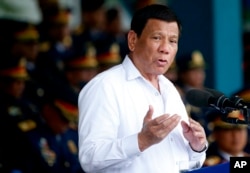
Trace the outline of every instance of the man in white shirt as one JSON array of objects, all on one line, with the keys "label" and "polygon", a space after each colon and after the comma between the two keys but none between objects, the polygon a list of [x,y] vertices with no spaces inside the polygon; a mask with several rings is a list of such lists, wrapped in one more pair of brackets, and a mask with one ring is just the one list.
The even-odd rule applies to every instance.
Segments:
[{"label": "man in white shirt", "polygon": [[79,157],[82,167],[86,172],[99,173],[178,173],[180,167],[179,163],[193,164],[190,168],[200,168],[205,159],[205,153],[207,146],[207,139],[203,128],[200,124],[193,120],[189,119],[184,105],[178,92],[172,83],[163,75],[170,66],[174,59],[178,49],[178,42],[181,30],[181,25],[175,14],[167,6],[154,4],[141,9],[135,13],[131,23],[131,28],[127,36],[130,53],[125,58],[122,64],[113,67],[101,73],[92,79],[81,91],[79,95]]}]

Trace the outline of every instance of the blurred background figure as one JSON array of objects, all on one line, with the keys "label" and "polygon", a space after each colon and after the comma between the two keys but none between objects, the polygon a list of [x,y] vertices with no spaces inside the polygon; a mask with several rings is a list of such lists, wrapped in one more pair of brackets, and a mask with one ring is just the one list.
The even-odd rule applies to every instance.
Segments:
[{"label": "blurred background figure", "polygon": [[92,44],[96,49],[96,43],[104,38],[104,34],[106,19],[105,10],[105,0],[97,0],[89,1],[81,0],[81,22],[79,26],[76,31],[73,32],[74,40],[73,39],[76,48],[81,50],[86,48],[83,48],[87,45]]},{"label": "blurred background figure", "polygon": [[122,18],[121,9],[118,7],[111,7],[106,10],[106,30],[105,28],[106,37],[105,39],[109,44],[113,42],[113,43],[117,43],[117,44],[119,47],[119,53],[121,58],[120,63],[124,58],[127,53],[128,53],[128,49],[126,37],[127,31],[125,31],[122,27]]},{"label": "blurred background figure", "polygon": [[0,19],[0,23],[3,25],[1,29],[2,33],[2,38],[0,47],[2,56],[2,61],[17,61],[23,57],[26,61],[26,69],[29,75],[30,79],[26,83],[26,87],[24,93],[34,104],[39,104],[43,101],[44,95],[44,90],[39,83],[36,77],[36,63],[37,57],[39,53],[39,44],[40,34],[38,30],[36,25],[27,22],[14,20],[10,19]]},{"label": "blurred background figure", "polygon": [[[47,172],[50,173],[60,172],[65,173],[84,173],[79,163],[78,156],[78,134],[77,130],[78,118],[78,110],[77,103],[73,101],[70,97],[63,95],[65,96],[54,96],[50,97],[44,105],[42,111],[42,116],[46,123],[43,127],[36,139],[33,138],[33,143],[38,150],[46,164]],[[52,154],[45,154],[49,152]]]},{"label": "blurred background figure", "polygon": [[[232,97],[237,96],[243,100],[243,103],[244,101],[247,105],[250,105],[250,86],[248,85],[245,86],[239,90],[232,94]],[[248,144],[246,148],[246,151],[250,153],[250,127],[248,127]],[[250,109],[249,108],[250,106],[248,106],[248,110],[247,108],[248,114],[248,122],[250,122],[250,111],[249,113]]]},{"label": "blurred background figure", "polygon": [[30,78],[26,69],[26,58],[18,59],[11,59],[11,57],[3,57],[5,58],[9,58],[9,60],[1,61],[0,76],[0,120],[0,137],[1,139],[0,150],[2,160],[2,164],[0,168],[0,172],[14,172],[16,171],[28,173],[37,172],[40,170],[41,166],[37,160],[36,154],[33,151],[27,135],[34,132],[43,122],[41,118],[39,109],[35,104],[24,96],[24,92],[26,85],[26,83]]},{"label": "blurred background figure", "polygon": [[38,105],[42,104],[42,103],[44,99],[45,93],[44,89],[39,82],[36,71],[37,69],[36,63],[39,52],[39,46],[40,34],[38,30],[36,25],[33,25],[29,23],[23,22],[13,21],[13,25],[12,26],[10,25],[13,29],[12,33],[10,33],[10,38],[11,42],[9,51],[12,56],[13,57],[18,59],[23,58],[27,59],[26,60],[26,69],[30,77],[30,80],[26,82],[26,87],[24,93],[32,102]]},{"label": "blurred background figure", "polygon": [[53,88],[64,86],[64,60],[72,57],[75,52],[73,45],[72,37],[70,29],[69,24],[71,17],[71,13],[69,9],[61,9],[57,3],[53,3],[48,7],[44,8],[43,12],[45,13],[44,16],[46,16],[40,26],[40,32],[42,36],[40,43],[40,51],[36,62],[37,68],[37,77],[47,93],[47,95],[54,94],[56,90]]},{"label": "blurred background figure", "polygon": [[128,49],[126,42],[126,32],[123,31],[121,21],[121,15],[118,7],[113,6],[109,8],[105,6],[108,1],[102,0],[94,0],[94,2],[81,0],[82,14],[82,21],[80,26],[78,30],[73,33],[73,39],[76,50],[83,50],[90,45],[94,47],[96,51],[96,54],[99,65],[100,72],[117,64],[121,62],[122,58],[126,55]]},{"label": "blurred background figure", "polygon": [[207,116],[208,118],[210,123],[208,125],[212,132],[208,139],[210,143],[207,152],[206,160],[204,164],[204,166],[210,166],[230,161],[230,157],[250,157],[250,154],[246,152],[247,143],[248,139],[248,125],[244,124],[233,124],[225,122],[226,121],[222,118],[230,117],[237,118],[241,120],[244,119],[242,114],[241,111],[237,110],[231,112],[227,114],[224,114],[217,110],[213,110],[213,111],[208,112]]},{"label": "blurred background figure", "polygon": [[115,42],[110,42],[112,43],[100,44],[98,47],[97,59],[99,64],[99,73],[107,69],[112,67],[113,66],[119,64],[122,60],[120,52],[120,48],[119,44]]},{"label": "blurred background figure", "polygon": [[204,85],[206,77],[206,71],[207,65],[201,52],[197,50],[193,51],[176,57],[176,63],[178,71],[178,79],[175,84],[176,84],[179,89],[180,92],[188,113],[192,118],[196,120],[202,124],[206,131],[207,135],[209,135],[209,131],[206,127],[207,122],[205,114],[207,111],[211,109],[212,108],[206,107],[197,107],[190,104],[188,102],[185,97],[186,97],[186,93],[191,89],[204,89],[205,85]]},{"label": "blurred background figure", "polygon": [[63,61],[63,69],[61,81],[56,83],[55,85],[51,86],[51,91],[52,89],[51,95],[55,95],[57,97],[67,98],[67,100],[69,100],[77,105],[78,97],[80,91],[88,82],[91,79],[99,72],[99,65],[96,57],[96,53],[94,48],[90,45],[86,50],[79,52],[75,52],[74,54]]},{"label": "blurred background figure", "polygon": [[79,92],[86,84],[89,81],[96,75],[99,73],[99,64],[96,55],[95,49],[90,45],[90,46],[86,47],[86,50],[79,52],[74,52],[76,53],[64,61],[64,71],[65,81],[69,86],[77,95],[78,97]]},{"label": "blurred background figure", "polygon": [[43,9],[44,17],[43,21],[39,26],[39,32],[41,33],[40,44],[40,54],[39,59],[37,63],[47,67],[42,67],[44,68],[53,68],[49,70],[59,71],[63,68],[62,67],[61,65],[63,60],[72,54],[73,50],[73,45],[70,27],[69,28],[69,24],[71,17],[71,13],[70,9],[66,9],[60,8],[59,4],[50,4],[50,6],[46,8]]},{"label": "blurred background figure", "polygon": [[34,62],[37,56],[39,49],[38,48],[39,39],[40,35],[35,25],[31,23],[20,21],[9,19],[1,19],[0,21],[3,26],[1,28],[3,36],[1,37],[3,38],[2,43],[5,49],[1,50],[5,53],[10,53],[13,57],[17,58],[24,57],[26,58],[28,63],[30,63]]},{"label": "blurred background figure", "polygon": [[179,78],[178,84],[183,90],[185,92],[192,88],[196,88],[203,89],[206,76],[206,71],[205,73],[206,65],[206,64],[203,56],[201,52],[197,50],[195,50],[187,54],[181,55],[177,57],[176,58],[176,62],[178,69],[178,74]]},{"label": "blurred background figure", "polygon": [[57,172],[66,173],[82,173],[83,171],[79,165],[78,156],[78,135],[77,131],[78,115],[78,110],[77,103],[72,102],[71,97],[65,97],[69,95],[63,95],[60,97],[55,97],[53,95],[45,101],[40,109],[35,104],[25,97],[24,92],[26,86],[26,82],[30,79],[26,67],[26,58],[20,59],[12,59],[0,63],[0,110],[1,114],[0,119],[0,135],[1,139],[0,150],[1,155],[0,160],[2,164],[0,168],[0,172],[21,173],[53,173]]}]

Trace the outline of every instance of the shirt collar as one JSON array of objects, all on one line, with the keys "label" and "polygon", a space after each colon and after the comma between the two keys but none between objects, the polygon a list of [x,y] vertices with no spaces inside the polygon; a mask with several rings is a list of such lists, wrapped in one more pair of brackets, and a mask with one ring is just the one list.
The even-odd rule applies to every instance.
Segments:
[{"label": "shirt collar", "polygon": [[128,56],[127,54],[123,62],[122,61],[122,65],[125,71],[127,80],[131,80],[135,79],[139,77],[142,77],[141,73],[139,71],[135,66],[132,61]]},{"label": "shirt collar", "polygon": [[[122,63],[122,65],[125,71],[127,80],[132,80],[140,77],[143,78],[144,78],[139,71],[135,66],[132,61],[128,56],[127,54]],[[160,84],[161,82],[166,81],[166,79],[163,75],[159,75],[158,77],[159,79]],[[168,79],[167,80],[168,82]]]}]

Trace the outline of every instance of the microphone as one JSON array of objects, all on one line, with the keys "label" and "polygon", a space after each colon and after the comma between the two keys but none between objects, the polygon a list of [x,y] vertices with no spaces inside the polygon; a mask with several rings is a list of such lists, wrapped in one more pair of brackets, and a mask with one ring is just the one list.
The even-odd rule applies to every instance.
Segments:
[{"label": "microphone", "polygon": [[210,106],[210,104],[214,98],[214,96],[210,93],[209,92],[197,89],[191,89],[187,91],[186,96],[185,96],[187,101],[192,105],[198,107],[206,107]]},{"label": "microphone", "polygon": [[237,109],[241,108],[239,107],[241,106],[237,105],[228,98],[222,93],[220,92],[216,92],[215,90],[207,89],[203,90],[199,89],[190,89],[186,94],[186,100],[192,105],[198,107],[213,107],[222,112],[231,111]]},{"label": "microphone", "polygon": [[[230,100],[233,104],[234,102],[234,105],[232,107],[240,109],[241,108],[248,108],[250,105],[250,103],[244,102],[243,99],[236,95],[234,97],[230,98]],[[224,95],[223,93],[213,89],[207,88],[204,89],[209,92],[213,95],[213,96],[217,98],[225,96]]]},{"label": "microphone", "polygon": [[190,89],[186,94],[186,100],[192,105],[198,107],[212,107],[220,111],[224,114],[230,113],[234,110],[243,110],[244,120],[241,120],[237,118],[224,117],[223,120],[229,123],[236,124],[247,124],[250,122],[249,119],[248,104],[242,101],[242,99],[237,96],[232,100],[228,98],[222,93],[213,89],[205,88],[204,90],[198,89]]}]

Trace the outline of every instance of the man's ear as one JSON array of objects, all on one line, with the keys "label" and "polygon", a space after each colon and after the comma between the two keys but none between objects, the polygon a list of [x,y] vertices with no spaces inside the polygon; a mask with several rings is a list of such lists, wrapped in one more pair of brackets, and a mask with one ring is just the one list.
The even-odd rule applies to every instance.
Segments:
[{"label": "man's ear", "polygon": [[127,37],[128,41],[128,46],[130,51],[134,51],[135,46],[137,38],[137,34],[132,30],[131,29],[128,33]]}]

